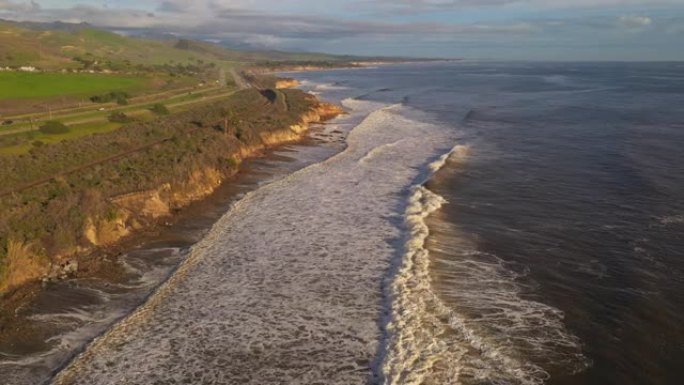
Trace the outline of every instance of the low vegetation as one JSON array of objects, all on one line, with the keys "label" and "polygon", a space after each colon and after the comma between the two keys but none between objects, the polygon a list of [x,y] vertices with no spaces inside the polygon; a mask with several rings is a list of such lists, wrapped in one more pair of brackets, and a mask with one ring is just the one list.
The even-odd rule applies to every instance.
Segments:
[{"label": "low vegetation", "polygon": [[44,134],[54,135],[65,134],[69,132],[69,128],[64,124],[58,121],[48,121],[39,128],[39,131]]},{"label": "low vegetation", "polygon": [[108,120],[113,123],[120,123],[124,124],[126,123],[130,123],[133,119],[131,118],[123,112],[119,111],[117,111],[112,113],[108,116]]},{"label": "low vegetation", "polygon": [[318,103],[313,97],[297,90],[274,91],[275,100],[269,100],[261,92],[251,89],[238,92],[224,102],[205,106],[152,121],[127,124],[118,130],[54,144],[34,146],[27,155],[0,157],[0,168],[6,171],[0,174],[0,239],[0,290],[18,282],[8,275],[18,254],[29,256],[32,262],[30,274],[35,279],[35,272],[43,271],[46,265],[106,241],[107,235],[98,235],[96,242],[88,228],[105,228],[126,219],[135,226],[143,226],[152,219],[145,216],[126,218],[122,206],[116,203],[116,198],[127,194],[158,189],[169,185],[168,194],[178,194],[215,182],[208,179],[233,173],[238,165],[239,155],[243,149],[264,144],[264,136],[298,123],[302,115]]},{"label": "low vegetation", "polygon": [[101,95],[97,95],[90,97],[90,100],[95,103],[108,103],[116,101],[120,105],[128,104],[128,99],[131,96],[127,92],[121,91],[114,91]]},{"label": "low vegetation", "polygon": [[157,115],[162,116],[171,114],[170,113],[170,112],[166,106],[164,104],[160,103],[155,103],[150,109],[150,111]]}]

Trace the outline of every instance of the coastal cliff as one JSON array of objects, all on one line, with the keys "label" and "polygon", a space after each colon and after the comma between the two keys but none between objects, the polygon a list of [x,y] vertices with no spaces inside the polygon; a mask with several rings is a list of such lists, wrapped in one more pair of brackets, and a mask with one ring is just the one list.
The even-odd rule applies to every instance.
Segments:
[{"label": "coastal cliff", "polygon": [[[155,135],[160,138],[142,150],[110,162],[92,162],[78,172],[58,176],[45,183],[2,198],[0,205],[9,208],[0,220],[0,242],[4,245],[0,258],[0,295],[32,282],[56,280],[72,276],[91,276],[112,265],[100,266],[96,252],[115,245],[128,238],[171,220],[174,212],[195,201],[205,198],[239,170],[240,163],[245,159],[258,156],[271,147],[301,139],[311,125],[334,117],[343,112],[339,107],[320,101],[298,90],[275,90],[268,93],[251,89],[238,92],[231,100],[157,122],[157,127],[147,124],[130,128],[130,135],[146,139]],[[39,161],[44,169],[47,161],[69,162],[68,154],[78,144],[64,143],[60,149],[32,155],[32,159],[23,159],[23,168]],[[82,145],[109,147],[129,140],[125,128],[107,138],[95,138]],[[280,87],[293,87],[295,83],[283,80]],[[41,216],[41,220],[34,224],[28,221]],[[20,206],[19,201],[31,201],[28,205]],[[18,164],[5,166],[16,169]]]},{"label": "coastal cliff", "polygon": [[[192,172],[184,183],[171,184],[167,183],[151,190],[135,192],[111,198],[111,202],[116,206],[118,215],[108,220],[102,220],[98,224],[87,227],[84,235],[90,239],[89,234],[99,234],[91,240],[92,246],[104,246],[113,244],[137,230],[144,228],[143,223],[162,219],[171,216],[173,211],[181,209],[193,202],[204,198],[211,194],[223,183],[238,171],[238,167],[225,170],[209,167]],[[239,165],[243,160],[259,156],[268,148],[300,140],[307,132],[311,124],[319,123],[333,118],[343,112],[338,106],[326,103],[317,103],[301,115],[300,120],[295,124],[275,130],[259,133],[260,143],[240,146],[232,158]]]}]

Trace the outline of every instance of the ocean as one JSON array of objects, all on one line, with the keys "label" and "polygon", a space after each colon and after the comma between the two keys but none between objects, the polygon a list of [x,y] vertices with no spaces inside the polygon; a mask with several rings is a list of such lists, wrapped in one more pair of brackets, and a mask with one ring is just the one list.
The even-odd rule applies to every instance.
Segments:
[{"label": "ocean", "polygon": [[[324,125],[320,152],[306,146],[287,153],[290,163],[278,163],[278,175],[219,206],[222,214],[195,245],[185,244],[163,284],[138,308],[88,334],[83,330],[71,351],[82,352],[48,382],[56,384],[393,384],[535,385],[540,384],[679,384],[684,376],[684,156],[684,63],[510,63],[462,61],[287,74],[301,80],[303,89],[345,107],[348,114]],[[0,369],[22,373],[39,368],[36,357],[0,364]],[[164,255],[169,242],[150,248]],[[77,308],[76,316],[83,317],[87,309]]]},{"label": "ocean", "polygon": [[361,100],[400,104],[402,112],[454,131],[456,148],[443,167],[427,181],[424,192],[436,207],[422,207],[431,213],[422,221],[429,232],[421,246],[425,255],[409,255],[418,264],[399,276],[410,283],[393,288],[402,305],[420,314],[404,315],[396,308],[394,317],[403,322],[389,333],[388,358],[383,369],[391,383],[448,384],[678,384],[684,377],[684,156],[684,63],[515,63],[463,62],[401,66],[302,75],[318,89],[335,88],[356,92]]}]

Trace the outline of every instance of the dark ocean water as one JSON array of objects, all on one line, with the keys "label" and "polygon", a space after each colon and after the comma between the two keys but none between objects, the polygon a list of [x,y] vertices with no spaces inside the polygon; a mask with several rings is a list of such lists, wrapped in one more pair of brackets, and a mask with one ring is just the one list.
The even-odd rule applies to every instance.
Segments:
[{"label": "dark ocean water", "polygon": [[400,66],[302,75],[311,89],[331,98],[354,95],[359,99],[395,103],[423,113],[419,118],[457,129],[467,156],[448,162],[426,186],[449,202],[428,218],[431,286],[448,309],[451,331],[434,337],[460,349],[459,358],[441,366],[459,366],[460,377],[449,382],[473,384],[518,383],[579,384],[681,384],[684,378],[684,133],[684,63],[461,63]]}]

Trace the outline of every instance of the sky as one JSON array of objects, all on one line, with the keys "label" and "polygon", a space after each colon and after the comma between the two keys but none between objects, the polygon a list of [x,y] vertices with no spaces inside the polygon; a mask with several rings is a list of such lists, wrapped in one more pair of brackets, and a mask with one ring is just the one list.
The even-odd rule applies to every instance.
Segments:
[{"label": "sky", "polygon": [[334,0],[196,0],[192,1],[174,0],[0,0],[0,18],[13,20],[83,22],[127,34],[169,34],[215,42],[235,47],[320,52],[339,54],[513,60],[608,60],[629,61],[684,60],[684,0]]}]

